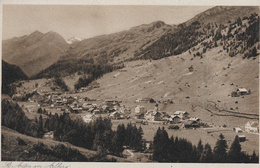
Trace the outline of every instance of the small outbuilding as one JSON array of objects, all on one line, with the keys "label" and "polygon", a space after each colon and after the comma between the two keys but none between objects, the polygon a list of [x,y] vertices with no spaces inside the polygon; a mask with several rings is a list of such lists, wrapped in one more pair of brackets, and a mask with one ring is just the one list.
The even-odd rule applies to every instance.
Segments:
[{"label": "small outbuilding", "polygon": [[244,131],[240,128],[238,127],[234,127],[236,128],[233,128],[233,132],[234,131],[237,133],[242,133]]},{"label": "small outbuilding", "polygon": [[244,135],[238,135],[240,143],[241,142],[247,141],[246,140],[246,136]]},{"label": "small outbuilding", "polygon": [[237,94],[241,95],[245,95],[249,94],[249,91],[245,88],[239,88],[236,90]]}]

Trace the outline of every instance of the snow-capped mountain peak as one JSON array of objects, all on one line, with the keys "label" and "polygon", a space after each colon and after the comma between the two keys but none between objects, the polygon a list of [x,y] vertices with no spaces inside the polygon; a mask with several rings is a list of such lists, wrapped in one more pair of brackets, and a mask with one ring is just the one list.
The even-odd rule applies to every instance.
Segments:
[{"label": "snow-capped mountain peak", "polygon": [[82,41],[82,39],[77,37],[73,37],[65,41],[69,44],[71,44],[77,42]]}]

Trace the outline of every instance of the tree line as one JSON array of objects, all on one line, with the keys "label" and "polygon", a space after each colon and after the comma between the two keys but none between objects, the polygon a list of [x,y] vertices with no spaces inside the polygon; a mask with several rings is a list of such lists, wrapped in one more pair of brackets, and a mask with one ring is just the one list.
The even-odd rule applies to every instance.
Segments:
[{"label": "tree line", "polygon": [[238,136],[236,136],[228,151],[227,142],[222,134],[220,134],[218,139],[213,150],[208,142],[204,147],[201,140],[199,141],[197,146],[192,144],[192,143],[183,138],[174,137],[172,136],[169,138],[167,131],[163,127],[162,129],[159,127],[154,137],[153,146],[153,160],[160,162],[181,162],[204,163],[259,163],[259,155],[258,157],[254,151],[252,155],[249,155],[241,151],[241,147]]},{"label": "tree line", "polygon": [[112,126],[111,119],[99,117],[90,123],[86,123],[80,118],[73,120],[70,118],[69,114],[64,113],[61,115],[54,114],[56,115],[49,114],[49,115],[45,122],[41,122],[42,119],[40,115],[39,122],[39,128],[43,128],[43,132],[54,131],[54,136],[55,140],[68,142],[74,145],[92,150],[98,151],[99,154],[103,155],[112,154],[117,156],[121,156],[124,149],[123,146],[129,146],[136,150],[142,150],[143,145],[142,141],[142,137],[143,131],[141,127],[138,128],[134,125],[130,123],[125,127],[124,123],[119,125],[116,130],[112,130]]}]

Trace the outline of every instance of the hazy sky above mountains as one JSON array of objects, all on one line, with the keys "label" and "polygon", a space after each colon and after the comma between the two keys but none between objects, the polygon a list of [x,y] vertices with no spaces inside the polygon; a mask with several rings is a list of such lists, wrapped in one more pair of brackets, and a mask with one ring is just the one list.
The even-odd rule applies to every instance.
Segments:
[{"label": "hazy sky above mountains", "polygon": [[49,31],[53,31],[58,33],[66,39],[76,36],[84,39],[104,34],[108,34],[124,30],[127,30],[134,26],[151,23],[151,22],[159,20],[163,21],[167,24],[178,24],[186,21],[198,14],[212,7],[209,6],[165,6],[95,6],[49,5],[3,5],[3,40],[30,34],[36,30],[46,34]]}]

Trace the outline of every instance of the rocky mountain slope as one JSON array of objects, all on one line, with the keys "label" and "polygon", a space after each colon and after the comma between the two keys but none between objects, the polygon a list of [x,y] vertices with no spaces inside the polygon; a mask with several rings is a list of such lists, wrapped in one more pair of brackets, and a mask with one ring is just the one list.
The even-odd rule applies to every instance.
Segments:
[{"label": "rocky mountain slope", "polygon": [[35,30],[32,34],[17,38],[17,37],[3,41],[2,46],[3,50],[2,51],[2,59],[8,63],[16,65],[20,67],[24,71],[26,75],[30,77],[38,73],[42,70],[48,67],[54,63],[57,62],[62,52],[67,49],[68,45],[66,41],[57,33],[53,32],[49,32],[45,34]]}]

